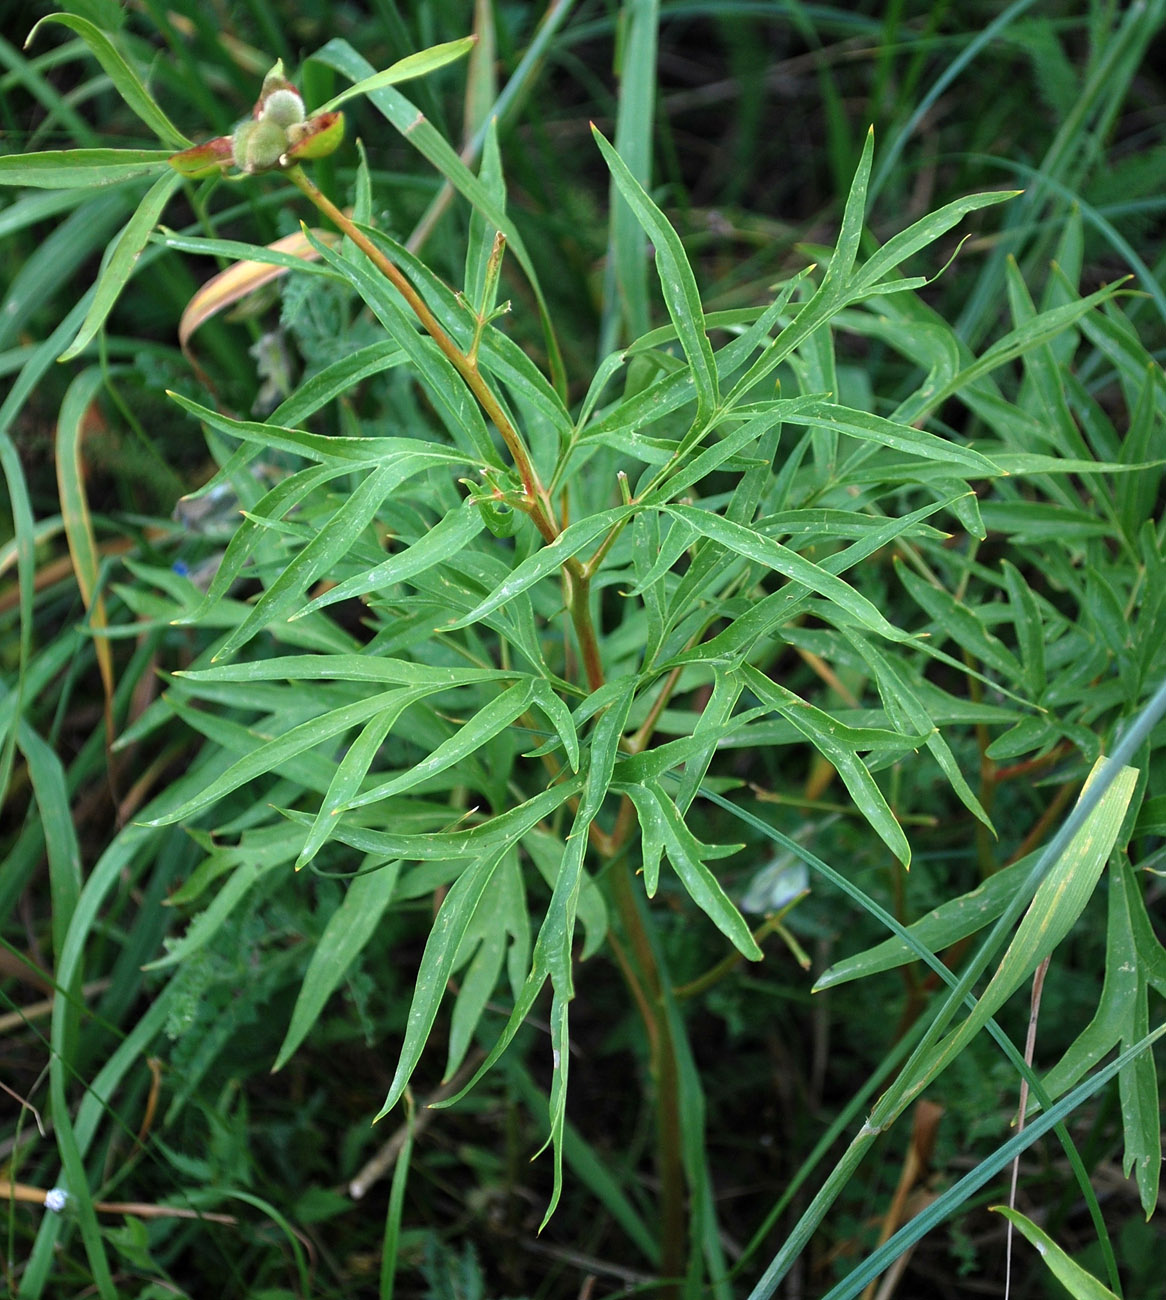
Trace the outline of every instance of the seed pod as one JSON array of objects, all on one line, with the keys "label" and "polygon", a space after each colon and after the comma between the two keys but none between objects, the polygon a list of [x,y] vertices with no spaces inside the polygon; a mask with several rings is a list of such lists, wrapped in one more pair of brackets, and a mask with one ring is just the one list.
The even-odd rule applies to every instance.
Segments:
[{"label": "seed pod", "polygon": [[344,117],[342,112],[328,112],[313,117],[303,122],[290,125],[286,132],[288,145],[284,159],[290,163],[320,158],[332,153],[342,142],[344,131]]},{"label": "seed pod", "polygon": [[303,100],[297,91],[290,87],[277,89],[263,99],[260,114],[260,121],[272,121],[284,128],[303,122],[305,114]]},{"label": "seed pod", "polygon": [[287,147],[287,136],[284,130],[276,121],[262,120],[254,122],[243,122],[236,130],[233,140],[235,166],[241,171],[250,174],[272,169],[279,165],[280,159]]},{"label": "seed pod", "polygon": [[184,175],[193,178],[203,177],[222,170],[234,161],[233,145],[231,137],[218,137],[200,145],[194,146],[171,156],[169,162],[174,169]]}]

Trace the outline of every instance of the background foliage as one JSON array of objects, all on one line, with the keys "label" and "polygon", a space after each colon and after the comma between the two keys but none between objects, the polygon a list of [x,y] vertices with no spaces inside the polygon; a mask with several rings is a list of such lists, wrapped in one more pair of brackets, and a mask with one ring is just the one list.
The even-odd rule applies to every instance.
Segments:
[{"label": "background foliage", "polygon": [[[1158,1070],[1144,1039],[1160,1023],[1163,644],[1161,86],[1153,71],[1163,6],[616,3],[236,6],[122,8],[95,0],[0,52],[3,151],[0,456],[6,480],[3,871],[5,1282],[16,1295],[309,1295],[545,1296],[629,1287],[672,1294],[856,1296],[907,1247],[898,1295],[1002,1294],[1009,1159],[1021,1153],[1018,1205],[1047,1262],[1017,1242],[1014,1293],[1096,1295],[1059,1248],[1120,1295],[1149,1295],[1160,1249]],[[302,184],[280,171],[234,183],[183,180],[165,159],[190,141],[230,133],[278,56],[316,108],[374,70],[473,31],[464,59],[345,102],[347,142]],[[1049,955],[1034,1062],[1022,1060],[1032,971]],[[1034,1088],[1025,1132],[1009,1141],[1022,1077]],[[35,1205],[55,1185],[70,1192],[61,1215]],[[248,256],[291,273],[233,270]],[[411,293],[437,327],[418,331]]]}]

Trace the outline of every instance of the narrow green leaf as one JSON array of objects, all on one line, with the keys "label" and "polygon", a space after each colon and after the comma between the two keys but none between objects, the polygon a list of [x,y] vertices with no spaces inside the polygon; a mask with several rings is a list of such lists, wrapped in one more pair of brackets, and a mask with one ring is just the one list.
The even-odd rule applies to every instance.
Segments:
[{"label": "narrow green leaf", "polygon": [[477,39],[474,35],[436,45],[404,57],[382,71],[359,81],[312,111],[316,114],[333,111],[349,99],[362,95],[369,95],[381,89],[427,74],[462,58],[472,49]]},{"label": "narrow green leaf", "polygon": [[602,134],[592,124],[592,133],[620,191],[655,247],[655,259],[666,305],[689,364],[697,402],[696,426],[703,427],[708,423],[719,400],[717,374],[710,342],[706,332],[699,289],[679,236]]},{"label": "narrow green leaf", "polygon": [[[857,756],[856,749],[870,747],[859,733],[843,726],[827,714],[809,704],[747,663],[741,669],[743,679],[761,701],[767,703],[795,726],[834,767],[861,813],[891,851],[906,868],[910,865],[910,846],[902,829],[866,766]],[[917,737],[898,737],[905,749],[917,749],[922,739]]]},{"label": "narrow green leaf", "polygon": [[1053,1276],[1067,1288],[1074,1300],[1119,1300],[1116,1295],[1074,1261],[1041,1229],[1023,1214],[1006,1206],[998,1205],[990,1208],[1010,1221],[1035,1248]]},{"label": "narrow green leaf", "polygon": [[580,751],[578,737],[570,709],[548,682],[543,679],[535,679],[533,685],[533,701],[539,707],[549,720],[562,741],[572,771],[578,772],[580,763]]},{"label": "narrow green leaf", "polygon": [[414,993],[407,1020],[405,1034],[394,1074],[385,1100],[376,1118],[381,1118],[393,1108],[407,1085],[428,1039],[466,930],[492,876],[505,857],[507,850],[503,849],[471,863],[451,886],[432,925],[414,986]]},{"label": "narrow green leaf", "polygon": [[[1034,864],[1034,854],[1028,856],[995,873],[974,890],[944,903],[906,928],[907,933],[934,954],[974,934],[1002,914],[1018,887],[1023,884]],[[871,948],[835,963],[819,976],[814,985],[815,992],[889,970],[918,959],[918,953],[902,938],[894,936]],[[1076,1081],[1077,1075],[1066,1086]]]},{"label": "narrow green leaf", "polygon": [[792,410],[786,417],[790,422],[829,429],[866,442],[872,442],[927,459],[947,463],[978,476],[999,476],[1003,471],[992,460],[973,449],[898,422],[865,412],[831,403],[821,402],[807,412],[804,408]]},{"label": "narrow green leaf", "polygon": [[421,686],[443,689],[474,683],[496,681],[516,676],[513,672],[500,669],[456,668],[422,664],[400,659],[376,657],[372,655],[335,653],[325,656],[307,654],[282,656],[248,662],[220,665],[208,668],[176,671],[174,677],[193,684],[216,682],[302,681],[325,680],[372,682],[388,685]]},{"label": "narrow green leaf", "polygon": [[[464,830],[417,833],[378,831],[342,820],[333,833],[333,837],[363,852],[386,858],[399,857],[406,861],[428,862],[480,856],[503,846],[517,843],[543,819],[580,792],[583,782],[582,776],[573,776],[515,807]],[[309,815],[286,809],[279,809],[284,816],[300,825],[310,825],[312,820]]]},{"label": "narrow green leaf", "polygon": [[916,681],[911,678],[903,665],[868,642],[852,629],[844,629],[843,634],[860,652],[875,674],[881,696],[893,725],[905,735],[914,733],[925,735],[925,743],[963,805],[986,826],[993,831],[990,818],[971,788],[952,751],[939,729]]},{"label": "narrow green leaf", "polygon": [[646,896],[650,899],[654,898],[658,889],[661,860],[665,849],[664,826],[664,813],[660,801],[646,786],[637,783],[626,786],[622,790],[631,800],[636,810],[640,829],[640,870],[642,874]]},{"label": "narrow green leaf", "polygon": [[55,189],[87,189],[119,183],[135,177],[156,173],[168,167],[169,151],[96,148],[78,149],[0,156],[0,185]]},{"label": "narrow green leaf", "polygon": [[382,744],[403,713],[415,703],[433,694],[431,687],[422,687],[398,693],[393,703],[366,723],[360,734],[350,746],[341,760],[296,861],[296,871],[300,870],[310,862],[329,838],[339,816],[356,794]]},{"label": "narrow green leaf", "polygon": [[339,583],[310,602],[292,618],[303,618],[328,605],[385,588],[424,572],[435,565],[454,558],[483,530],[484,522],[480,510],[471,502],[465,502],[462,507],[447,514],[431,529],[405,549],[379,565]]},{"label": "narrow green leaf", "polygon": [[305,589],[349,551],[367,527],[387,495],[408,473],[408,465],[398,464],[382,466],[366,476],[348,496],[333,516],[295,557],[267,589],[243,622],[231,632],[214,656],[215,660],[228,656],[245,644],[267,625],[285,620],[302,600]]},{"label": "narrow green leaf", "polygon": [[[702,843],[691,833],[672,801],[656,782],[647,782],[645,787],[656,801],[662,814],[659,827],[670,862],[691,898],[743,955],[751,960],[761,960],[763,955],[742,915],[703,860],[711,855],[710,846]],[[743,845],[717,846],[717,855],[734,852]]]},{"label": "narrow green leaf", "polygon": [[274,1074],[284,1066],[319,1019],[328,999],[379,926],[382,917],[392,899],[399,875],[399,861],[375,869],[365,868],[350,882],[342,902],[330,918],[314,950],[294,1006],[286,1034],[271,1069]]},{"label": "narrow green leaf", "polygon": [[874,604],[832,573],[752,528],[726,519],[706,509],[675,505],[666,507],[665,512],[681,519],[699,532],[733,551],[784,575],[827,599],[864,626],[894,641],[908,641],[908,635],[890,624]]},{"label": "narrow green leaf", "polygon": [[413,788],[434,776],[455,766],[468,756],[478,751],[491,739],[506,730],[529,706],[533,693],[533,683],[529,678],[515,684],[483,707],[451,736],[440,744],[424,759],[405,772],[351,799],[347,807],[355,808],[379,801]]},{"label": "narrow green leaf", "polygon": [[[405,358],[405,352],[394,341],[384,341],[369,345],[340,358],[301,384],[268,418],[276,426],[298,425],[339,395],[351,390],[364,379],[400,364]],[[309,265],[301,259],[290,258],[302,265]]]},{"label": "narrow green leaf", "polygon": [[130,220],[123,229],[98,278],[94,299],[75,339],[58,359],[63,362],[70,360],[81,353],[104,323],[130,277],[150,234],[171,197],[183,181],[177,172],[160,177],[143,198]]},{"label": "narrow green leaf", "polygon": [[[459,192],[506,236],[508,246],[530,281],[538,306],[556,388],[564,390],[561,353],[534,265],[518,230],[497,204],[487,189],[418,109],[394,87],[385,86],[371,92],[369,99],[385,117]],[[311,57],[355,81],[374,76],[375,69],[346,41],[335,37]],[[550,21],[543,26],[551,31]]]},{"label": "narrow green leaf", "polygon": [[894,236],[864,263],[859,273],[858,279],[863,288],[869,290],[910,256],[935,242],[970,213],[1010,200],[1023,191],[1002,191],[971,195],[955,200],[932,212]]},{"label": "narrow green leaf", "polygon": [[448,1052],[443,1079],[450,1079],[460,1067],[490,998],[494,997],[509,945],[513,992],[518,995],[530,967],[530,921],[524,885],[516,846],[511,846],[480,900],[455,961],[455,971],[464,967],[450,1020]]},{"label": "narrow green leaf", "polygon": [[1039,606],[1036,597],[1018,569],[1008,561],[1003,561],[1001,566],[1009,596],[1013,624],[1026,674],[1034,699],[1039,700],[1044,693],[1047,683],[1045,655],[1045,634]]},{"label": "narrow green leaf", "polygon": [[474,463],[461,451],[417,439],[313,435],[302,430],[262,422],[236,420],[170,390],[168,396],[182,408],[216,430],[265,450],[281,450],[321,463],[344,462],[349,468],[376,467],[397,456],[412,455],[429,464],[446,464],[454,468]]},{"label": "narrow green leaf", "polygon": [[480,407],[462,377],[432,339],[418,331],[415,322],[402,305],[400,297],[379,272],[374,273],[363,254],[354,251],[349,257],[310,235],[309,241],[320,252],[322,259],[350,282],[413,364],[432,396],[452,439],[461,447],[468,460],[476,460],[478,464],[501,466],[501,461],[492,441]]},{"label": "narrow green leaf", "polygon": [[1008,682],[1023,680],[1023,670],[1008,648],[986,628],[976,613],[945,590],[927,581],[900,562],[896,556],[896,573],[913,598],[931,618],[936,634],[936,644],[951,638],[963,649],[997,672]]},{"label": "narrow green leaf", "polygon": [[170,812],[147,824],[156,826],[167,825],[193,817],[248,781],[269,773],[279,765],[335,736],[363,723],[376,714],[393,706],[405,687],[382,692],[351,704],[329,711],[296,726],[287,732],[256,746],[198,794]]},{"label": "narrow green leaf", "polygon": [[126,103],[135,113],[171,151],[184,149],[193,143],[176,128],[155,101],[124,55],[116,46],[107,34],[86,18],[73,14],[57,14],[46,15],[34,26],[25,42],[25,49],[32,43],[41,27],[47,23],[59,23],[71,29],[84,40]]},{"label": "narrow green leaf", "polygon": [[614,526],[634,513],[636,507],[620,506],[595,514],[570,525],[551,543],[543,547],[516,566],[509,576],[484,600],[462,617],[445,625],[446,631],[469,626],[479,621],[557,569],[568,559],[598,539]]}]

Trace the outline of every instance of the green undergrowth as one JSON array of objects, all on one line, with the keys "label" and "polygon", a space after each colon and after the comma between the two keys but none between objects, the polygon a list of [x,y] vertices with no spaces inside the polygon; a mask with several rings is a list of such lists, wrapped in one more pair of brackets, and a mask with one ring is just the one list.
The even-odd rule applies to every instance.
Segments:
[{"label": "green undergrowth", "polygon": [[897,1296],[1002,1294],[1149,1295],[1160,1247],[1160,1073],[1166,592],[1164,326],[1159,249],[1162,86],[1151,70],[1166,0],[1138,6],[778,6],[742,3],[375,4],[371,16],[309,3],[293,15],[253,0],[231,16],[92,2],[45,18],[24,50],[2,43],[0,429],[7,535],[0,557],[4,1133],[4,1284],[17,1297],[549,1297],[629,1291],[673,1297],[861,1296],[891,1269]]}]

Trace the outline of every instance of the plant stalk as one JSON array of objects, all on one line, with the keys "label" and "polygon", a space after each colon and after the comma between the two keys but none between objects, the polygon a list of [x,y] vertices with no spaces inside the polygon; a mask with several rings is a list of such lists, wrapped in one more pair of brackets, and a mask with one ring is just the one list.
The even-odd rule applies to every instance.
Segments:
[{"label": "plant stalk", "polygon": [[527,447],[479,370],[476,361],[459,348],[400,269],[365,235],[355,223],[317,188],[300,166],[293,166],[284,173],[308,199],[368,257],[404,298],[423,327],[461,376],[503,439],[521,479],[526,500],[523,506],[547,542],[555,540],[560,531],[550,507],[547,493],[540,481]]},{"label": "plant stalk", "polygon": [[635,896],[635,886],[625,858],[614,862],[609,871],[613,900],[631,951],[630,961],[635,971],[635,980],[627,979],[634,992],[640,992],[639,1005],[645,1018],[651,1050],[650,1069],[656,1090],[657,1152],[656,1166],[660,1189],[660,1269],[664,1283],[659,1294],[666,1300],[678,1300],[686,1266],[687,1215],[679,1073],[675,1043],[663,995],[661,971]]}]

